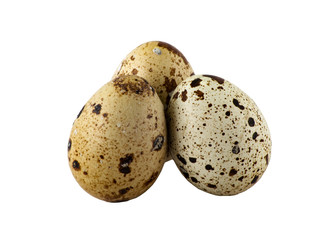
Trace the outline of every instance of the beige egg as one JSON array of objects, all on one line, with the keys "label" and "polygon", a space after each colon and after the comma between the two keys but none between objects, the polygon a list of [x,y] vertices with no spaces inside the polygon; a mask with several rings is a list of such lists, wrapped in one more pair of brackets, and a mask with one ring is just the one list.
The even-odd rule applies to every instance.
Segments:
[{"label": "beige egg", "polygon": [[212,194],[219,195],[234,195],[242,192],[253,186],[261,177],[267,168],[271,155],[271,139],[269,130],[266,122],[258,107],[250,97],[233,84],[219,77],[207,75],[197,75],[190,77],[177,86],[171,97],[167,113],[169,140],[169,150],[179,169],[188,181],[198,188]]},{"label": "beige egg", "polygon": [[167,106],[171,93],[181,81],[194,74],[193,70],[186,58],[180,51],[173,46],[167,43],[159,41],[152,41],[140,45],[127,55],[115,73],[113,77],[114,78],[124,75],[137,75],[147,80],[156,91],[165,107]]},{"label": "beige egg", "polygon": [[111,202],[118,202],[133,199],[145,192],[155,181],[159,175],[163,166],[167,153],[166,125],[163,105],[155,91],[144,79],[138,76],[124,76],[114,79],[100,88],[84,106],[78,115],[72,127],[68,145],[68,156],[70,168],[75,179],[83,189],[96,198]]}]

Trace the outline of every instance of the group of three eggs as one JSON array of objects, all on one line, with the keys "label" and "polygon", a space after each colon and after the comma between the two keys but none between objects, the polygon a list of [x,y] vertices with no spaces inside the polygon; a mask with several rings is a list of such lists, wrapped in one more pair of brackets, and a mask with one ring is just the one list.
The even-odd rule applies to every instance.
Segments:
[{"label": "group of three eggs", "polygon": [[236,86],[222,78],[210,75],[195,75],[188,61],[180,51],[168,43],[157,41],[152,41],[141,45],[128,54],[114,74],[112,80],[99,89],[88,101],[79,113],[72,127],[68,144],[68,159],[73,176],[82,188],[94,197],[111,202],[126,201],[140,196],[155,182],[167,160],[173,159],[180,171],[187,180],[199,189],[215,195],[235,195],[248,189],[258,181],[266,169],[270,159],[271,141],[269,130],[265,119],[253,100]]}]

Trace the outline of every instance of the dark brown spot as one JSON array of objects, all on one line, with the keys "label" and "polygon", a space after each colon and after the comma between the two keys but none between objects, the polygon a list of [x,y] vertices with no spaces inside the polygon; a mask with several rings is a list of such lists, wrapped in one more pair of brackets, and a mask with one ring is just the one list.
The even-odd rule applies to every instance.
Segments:
[{"label": "dark brown spot", "polygon": [[191,163],[195,163],[196,162],[196,158],[190,157],[189,156],[189,160]]},{"label": "dark brown spot", "polygon": [[116,184],[117,183],[116,179],[113,179],[113,183]]},{"label": "dark brown spot", "polygon": [[84,175],[88,175],[88,172],[86,171],[83,172]]},{"label": "dark brown spot", "polygon": [[205,166],[205,169],[208,170],[214,170],[214,168],[209,164]]},{"label": "dark brown spot", "polygon": [[230,114],[230,111],[228,111],[224,114],[226,114],[226,116],[230,116],[231,112]]},{"label": "dark brown spot", "polygon": [[218,186],[211,184],[206,185],[210,188],[216,189],[217,187]]},{"label": "dark brown spot", "polygon": [[223,90],[223,87],[222,86],[218,86],[217,89],[219,89]]},{"label": "dark brown spot", "polygon": [[177,156],[178,160],[184,164],[185,166],[187,164],[186,160],[179,154],[177,154]]},{"label": "dark brown spot", "polygon": [[188,62],[184,55],[177,49],[173,46],[167,43],[163,42],[159,42],[158,45],[160,47],[166,48],[167,49],[171,52],[172,52],[182,58],[185,64],[188,64]]},{"label": "dark brown spot", "polygon": [[189,178],[189,174],[188,173],[184,168],[180,166],[179,168],[183,176],[187,179]]},{"label": "dark brown spot", "polygon": [[127,155],[123,158],[120,158],[119,168],[119,172],[124,173],[124,176],[127,176],[125,175],[131,172],[131,170],[129,166],[130,164],[133,160],[133,154],[125,154]]},{"label": "dark brown spot", "polygon": [[74,170],[79,171],[80,169],[80,165],[78,161],[76,160],[74,160],[72,164],[72,168],[73,166]]},{"label": "dark brown spot", "polygon": [[240,150],[239,146],[235,145],[237,146],[233,146],[232,151],[232,153],[237,154],[241,151]]},{"label": "dark brown spot", "polygon": [[104,113],[103,116],[103,117],[107,117],[108,115],[108,113]]},{"label": "dark brown spot", "polygon": [[151,151],[158,151],[162,148],[164,141],[164,137],[162,135],[158,135],[160,136],[157,136],[153,142],[153,146]]},{"label": "dark brown spot", "polygon": [[173,99],[177,99],[179,95],[179,92],[177,92],[173,95]]},{"label": "dark brown spot", "polygon": [[251,184],[255,184],[257,182],[258,178],[258,176],[256,175],[251,182]]},{"label": "dark brown spot", "polygon": [[258,133],[256,132],[254,132],[252,136],[253,141],[254,140],[258,137]]},{"label": "dark brown spot", "polygon": [[198,90],[194,91],[194,93],[198,96],[197,100],[203,100],[204,98],[204,93],[202,91]]},{"label": "dark brown spot", "polygon": [[127,187],[119,190],[119,194],[123,195],[127,193],[132,187]]},{"label": "dark brown spot", "polygon": [[268,153],[265,157],[266,163],[267,166],[269,162],[269,156]]},{"label": "dark brown spot", "polygon": [[79,118],[85,107],[85,104],[80,111],[77,116],[77,118]]},{"label": "dark brown spot", "polygon": [[149,68],[149,72],[153,72],[153,69],[151,68]]},{"label": "dark brown spot", "polygon": [[68,146],[68,151],[70,151],[72,144],[72,142],[70,138],[69,137]]},{"label": "dark brown spot", "polygon": [[181,94],[181,99],[184,103],[187,99],[187,90],[184,90]]},{"label": "dark brown spot", "polygon": [[165,81],[163,85],[164,87],[165,85],[166,90],[168,93],[173,91],[177,86],[177,84],[175,80],[175,79],[172,78],[171,80],[166,76],[164,76]]},{"label": "dark brown spot", "polygon": [[233,175],[237,174],[237,170],[233,169],[231,169],[229,173],[229,176],[235,176]]},{"label": "dark brown spot", "polygon": [[251,117],[248,119],[248,123],[250,127],[253,127],[255,124],[255,122],[253,118]]},{"label": "dark brown spot", "polygon": [[196,74],[193,72],[189,75],[192,76]]},{"label": "dark brown spot", "polygon": [[153,114],[148,114],[147,117],[149,119],[153,117]]},{"label": "dark brown spot", "polygon": [[102,155],[99,156],[101,157],[99,158],[104,159],[104,156]]},{"label": "dark brown spot", "polygon": [[132,71],[132,74],[135,75],[138,73],[138,70],[134,68]]},{"label": "dark brown spot", "polygon": [[242,181],[244,177],[245,176],[240,176],[242,177],[238,178],[238,181],[241,181],[242,183]]},{"label": "dark brown spot", "polygon": [[92,112],[98,114],[96,115],[100,114],[101,108],[102,108],[101,104],[97,104],[94,108]]},{"label": "dark brown spot", "polygon": [[195,177],[191,177],[191,180],[195,183],[199,182],[198,181]]},{"label": "dark brown spot", "polygon": [[228,106],[225,104],[223,104],[223,108],[226,108]]},{"label": "dark brown spot", "polygon": [[199,86],[201,81],[203,81],[199,78],[197,78],[193,80],[190,85],[191,85],[192,88]]},{"label": "dark brown spot", "polygon": [[135,57],[133,55],[129,58],[133,61],[135,60]]},{"label": "dark brown spot", "polygon": [[170,68],[170,76],[175,76],[175,73],[176,69],[174,68]]},{"label": "dark brown spot", "polygon": [[225,80],[222,78],[216,76],[210,75],[204,75],[202,76],[208,77],[216,81],[220,84],[223,84]]},{"label": "dark brown spot", "polygon": [[233,103],[234,105],[242,110],[244,110],[244,106],[240,105],[239,101],[237,99],[233,99]]},{"label": "dark brown spot", "polygon": [[209,102],[208,107],[212,107],[212,103],[210,103]]},{"label": "dark brown spot", "polygon": [[154,172],[151,176],[144,184],[144,186],[148,186],[149,185],[155,181],[159,174],[159,172]]},{"label": "dark brown spot", "polygon": [[128,94],[128,92],[133,92],[137,94],[142,95],[146,94],[149,96],[151,92],[154,96],[155,90],[149,84],[146,80],[137,76],[132,76],[134,75],[128,76],[123,75],[113,80],[112,81],[116,89],[119,90],[121,94]]}]

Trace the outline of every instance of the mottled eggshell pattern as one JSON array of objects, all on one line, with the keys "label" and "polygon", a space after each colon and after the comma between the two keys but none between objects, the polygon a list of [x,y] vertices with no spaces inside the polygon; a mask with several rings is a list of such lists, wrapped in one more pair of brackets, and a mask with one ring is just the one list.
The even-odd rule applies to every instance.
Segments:
[{"label": "mottled eggshell pattern", "polygon": [[163,105],[155,91],[146,80],[137,76],[123,76],[109,82],[96,92],[93,96],[84,106],[78,115],[72,128],[68,144],[68,156],[70,168],[76,180],[82,188],[90,194],[105,201],[118,202],[132,199],[142,194],[154,183],[160,172],[165,161],[167,149],[166,125]]},{"label": "mottled eggshell pattern", "polygon": [[152,41],[140,45],[127,55],[115,73],[113,77],[114,78],[124,75],[137,75],[147,80],[156,91],[165,107],[165,109],[170,98],[171,93],[181,81],[192,75],[194,75],[193,70],[186,58],[180,51],[173,46],[167,43],[159,41]]},{"label": "mottled eggshell pattern", "polygon": [[169,138],[169,148],[176,165],[188,181],[198,188],[215,195],[235,195],[248,189],[260,179],[266,169],[270,159],[271,147],[271,139],[267,124],[262,114],[252,99],[237,87],[224,79],[209,75],[197,75],[190,77],[177,86],[171,97],[167,114]]}]

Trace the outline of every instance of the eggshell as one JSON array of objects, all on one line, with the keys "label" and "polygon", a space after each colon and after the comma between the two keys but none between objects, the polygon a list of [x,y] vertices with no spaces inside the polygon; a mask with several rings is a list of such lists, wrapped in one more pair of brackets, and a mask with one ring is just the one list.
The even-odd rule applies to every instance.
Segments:
[{"label": "eggshell", "polygon": [[136,75],[142,77],[147,80],[156,91],[165,107],[166,108],[171,93],[181,81],[192,75],[194,75],[193,70],[186,58],[180,51],[173,46],[167,43],[159,41],[152,41],[140,45],[127,55],[115,73],[113,78],[123,75]]},{"label": "eggshell", "polygon": [[219,77],[208,75],[196,75],[188,78],[177,86],[171,97],[167,114],[169,138],[169,150],[179,169],[189,182],[198,188],[212,194],[219,195],[235,195],[248,189],[260,179],[267,167],[271,156],[271,139],[267,124],[262,114],[252,99],[237,87],[231,83]]},{"label": "eggshell", "polygon": [[167,148],[166,125],[163,105],[155,91],[144,79],[138,76],[122,76],[109,82],[99,89],[83,107],[73,125],[68,144],[68,156],[70,168],[75,179],[84,190],[95,197],[106,201],[115,202],[129,200],[139,196],[143,193],[153,184],[160,173],[166,157]]}]

